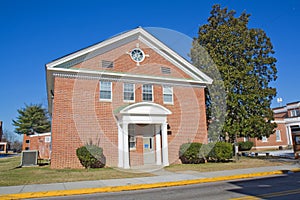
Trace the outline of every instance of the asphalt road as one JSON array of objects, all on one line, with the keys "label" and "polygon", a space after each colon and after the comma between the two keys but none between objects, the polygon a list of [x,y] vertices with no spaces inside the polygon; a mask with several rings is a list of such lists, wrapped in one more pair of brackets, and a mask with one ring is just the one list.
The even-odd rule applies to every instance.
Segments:
[{"label": "asphalt road", "polygon": [[222,182],[210,183],[184,186],[163,188],[143,190],[111,193],[103,193],[86,195],[46,198],[49,199],[55,199],[74,200],[89,199],[96,200],[100,199],[109,200],[151,200],[155,199],[160,200],[197,200],[201,199],[205,200],[226,199],[243,199],[243,197],[247,197],[247,199],[270,199],[274,200],[281,199],[279,200],[290,199],[300,199],[300,173],[283,175],[254,179],[241,180]]}]

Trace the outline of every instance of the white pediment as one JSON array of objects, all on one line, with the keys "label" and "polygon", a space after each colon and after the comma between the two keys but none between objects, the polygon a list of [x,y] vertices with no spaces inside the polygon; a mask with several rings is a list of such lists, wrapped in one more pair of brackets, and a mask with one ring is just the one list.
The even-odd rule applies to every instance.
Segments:
[{"label": "white pediment", "polygon": [[120,114],[125,115],[167,115],[172,114],[172,112],[166,108],[158,104],[153,103],[149,102],[141,102],[139,103],[133,104],[128,106],[120,111]]}]

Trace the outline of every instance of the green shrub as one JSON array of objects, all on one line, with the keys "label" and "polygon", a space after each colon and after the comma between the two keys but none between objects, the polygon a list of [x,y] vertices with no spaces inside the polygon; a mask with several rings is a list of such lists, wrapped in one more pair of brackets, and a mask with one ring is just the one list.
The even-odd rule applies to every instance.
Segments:
[{"label": "green shrub", "polygon": [[210,155],[212,158],[217,160],[218,161],[224,161],[232,158],[233,154],[232,145],[230,143],[224,142],[217,142],[214,147]]},{"label": "green shrub", "polygon": [[200,155],[200,151],[202,144],[200,143],[184,143],[186,144],[182,144],[179,151],[179,157],[182,163],[185,164],[195,164],[204,163],[205,159]]},{"label": "green shrub", "polygon": [[88,145],[80,147],[76,150],[76,154],[81,164],[86,168],[101,168],[105,166],[105,161],[106,163],[105,157],[103,154],[103,150],[102,148],[95,145]]},{"label": "green shrub", "polygon": [[238,146],[240,151],[246,151],[250,150],[253,146],[253,142],[249,141],[244,141],[246,142],[238,142]]},{"label": "green shrub", "polygon": [[212,156],[213,152],[213,150],[215,143],[210,143],[206,144],[202,144],[200,151],[200,154],[199,152],[201,159],[202,157],[205,161],[205,162],[209,160]]}]

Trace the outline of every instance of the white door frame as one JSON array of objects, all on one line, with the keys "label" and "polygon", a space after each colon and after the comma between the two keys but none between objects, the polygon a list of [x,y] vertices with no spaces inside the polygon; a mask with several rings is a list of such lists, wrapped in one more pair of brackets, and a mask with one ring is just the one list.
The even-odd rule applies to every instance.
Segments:
[{"label": "white door frame", "polygon": [[[153,103],[149,102],[142,102],[133,104],[121,110],[116,116],[118,120],[118,167],[127,169],[130,168],[129,156],[128,137],[128,124],[151,124],[156,125],[155,131],[156,145],[156,164],[158,165],[169,166],[168,151],[167,123],[167,115],[172,114],[169,110],[158,104]],[[162,142],[162,148],[160,148],[160,138]]]}]

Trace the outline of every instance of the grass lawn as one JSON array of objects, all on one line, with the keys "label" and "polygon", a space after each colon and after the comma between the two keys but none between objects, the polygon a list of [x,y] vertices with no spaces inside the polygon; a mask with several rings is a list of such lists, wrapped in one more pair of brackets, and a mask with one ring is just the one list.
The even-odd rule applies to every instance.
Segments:
[{"label": "grass lawn", "polygon": [[290,163],[285,162],[281,162],[268,159],[257,158],[245,157],[240,157],[239,161],[235,162],[219,163],[213,163],[211,162],[203,164],[190,164],[180,165],[182,164],[171,165],[165,168],[167,171],[174,172],[178,172],[187,170],[191,170],[201,172],[219,171],[224,170],[242,169],[247,168],[253,168],[260,167],[273,166],[286,165]]},{"label": "grass lawn", "polygon": [[21,159],[20,155],[16,157],[6,158],[0,158],[0,186],[26,185],[29,184],[41,184],[48,183],[67,182],[77,181],[96,180],[113,179],[122,178],[127,178],[138,177],[153,176],[152,174],[146,173],[134,173],[126,172],[119,170],[111,168],[91,169],[88,170],[84,169],[50,169],[50,165],[42,166],[31,167],[27,167],[17,168],[20,164]]},{"label": "grass lawn", "polygon": [[[98,180],[122,178],[144,177],[149,176],[153,176],[153,174],[147,173],[134,173],[130,170],[123,171],[111,168],[93,169],[85,170],[87,169],[50,169],[49,165],[44,166],[28,167],[19,168],[21,157],[17,156],[18,157],[4,158],[0,158],[0,186],[9,186],[18,185],[37,184],[52,183],[77,181]],[[265,159],[251,158],[246,158],[242,157],[238,162],[218,163],[195,164],[179,165],[172,165],[164,169],[172,172],[178,172],[188,170],[192,170],[202,172],[225,170],[248,168],[267,166],[273,166],[289,164],[285,162],[278,162],[270,161]]]}]

